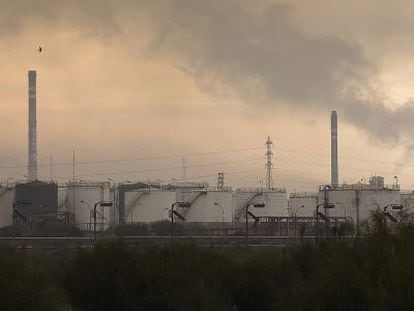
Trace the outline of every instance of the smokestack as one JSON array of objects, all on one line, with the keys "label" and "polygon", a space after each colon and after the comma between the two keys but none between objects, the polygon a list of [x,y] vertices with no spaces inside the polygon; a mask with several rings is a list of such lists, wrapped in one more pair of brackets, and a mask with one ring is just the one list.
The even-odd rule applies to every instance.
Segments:
[{"label": "smokestack", "polygon": [[37,159],[36,124],[37,123],[36,118],[36,78],[37,74],[35,70],[28,71],[28,78],[29,88],[28,92],[29,100],[29,112],[28,145],[28,181],[33,181],[37,180]]},{"label": "smokestack", "polygon": [[334,187],[338,186],[338,149],[337,140],[338,136],[337,129],[337,115],[336,111],[332,111],[331,116],[331,186]]}]

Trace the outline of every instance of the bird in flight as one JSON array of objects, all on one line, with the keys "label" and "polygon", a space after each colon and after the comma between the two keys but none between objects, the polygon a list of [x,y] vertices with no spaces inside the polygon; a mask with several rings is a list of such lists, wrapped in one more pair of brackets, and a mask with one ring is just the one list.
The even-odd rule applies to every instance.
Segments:
[{"label": "bird in flight", "polygon": [[38,52],[41,53],[42,51],[42,47],[40,45],[38,48]]}]

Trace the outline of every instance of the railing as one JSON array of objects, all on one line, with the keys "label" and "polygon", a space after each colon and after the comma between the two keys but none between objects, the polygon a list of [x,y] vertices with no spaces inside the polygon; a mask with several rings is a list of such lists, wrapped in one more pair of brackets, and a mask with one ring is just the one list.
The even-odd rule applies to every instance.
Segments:
[{"label": "railing", "polygon": [[126,211],[124,218],[126,219],[130,216],[131,212],[135,209],[136,205],[142,196],[149,193],[149,189],[139,189],[134,196],[128,203],[125,207]]},{"label": "railing", "polygon": [[414,195],[414,191],[412,190],[400,190],[400,195]]},{"label": "railing", "polygon": [[377,185],[373,185],[367,184],[360,183],[356,184],[344,184],[332,187],[328,185],[320,185],[319,187],[319,191],[324,191],[327,186],[327,190],[330,191],[335,191],[340,190],[338,191],[345,190],[380,190],[399,191],[401,186],[397,185],[385,185],[382,187]]},{"label": "railing", "polygon": [[240,188],[236,189],[235,193],[249,193],[253,192],[260,193],[270,193],[275,192],[282,193],[286,193],[286,188],[281,187],[277,188],[265,189],[267,188],[262,188],[258,187],[260,188]]},{"label": "railing", "polygon": [[233,220],[237,222],[238,222],[245,212],[245,211],[247,207],[251,202],[259,193],[257,192],[247,192],[251,194],[236,208],[236,209],[233,213]]},{"label": "railing", "polygon": [[313,192],[299,192],[297,193],[291,193],[289,194],[290,198],[300,198],[305,197],[303,198],[312,197],[319,197],[319,193]]}]

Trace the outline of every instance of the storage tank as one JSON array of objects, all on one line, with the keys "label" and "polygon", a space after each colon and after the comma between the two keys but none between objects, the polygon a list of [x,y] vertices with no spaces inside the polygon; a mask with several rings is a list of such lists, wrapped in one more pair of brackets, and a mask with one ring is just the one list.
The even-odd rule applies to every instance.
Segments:
[{"label": "storage tank", "polygon": [[58,212],[64,212],[68,211],[68,203],[67,205],[68,197],[68,189],[66,185],[62,186],[58,186]]},{"label": "storage tank", "polygon": [[30,205],[22,206],[19,210],[24,216],[25,212],[28,215],[57,215],[58,205],[58,194],[57,185],[54,183],[47,183],[36,180],[36,181],[25,183],[20,184],[16,184],[15,189],[15,202],[30,202]]},{"label": "storage tank", "polygon": [[119,222],[123,223],[131,221],[131,220],[127,218],[131,216],[132,215],[125,215],[127,214],[127,210],[126,205],[127,207],[128,202],[126,202],[125,194],[129,192],[132,192],[140,190],[150,189],[151,185],[147,183],[139,182],[133,182],[135,183],[131,183],[119,184],[118,186],[115,190],[115,194],[116,200],[115,200],[118,211]]},{"label": "storage tank", "polygon": [[15,191],[14,187],[4,186],[0,186],[0,227],[10,226],[13,222],[12,217],[12,207],[14,200]]},{"label": "storage tank", "polygon": [[137,189],[135,190],[129,190],[124,192],[125,208],[125,213],[124,222],[130,223],[139,222],[152,222],[170,219],[169,213],[172,204],[176,202],[176,191],[172,189]]},{"label": "storage tank", "polygon": [[181,212],[186,219],[187,222],[231,222],[233,217],[232,194],[231,188],[226,189],[224,186],[223,189],[216,189],[196,190],[183,193],[185,200],[183,201],[190,203],[190,207],[183,208]]},{"label": "storage tank", "polygon": [[[255,216],[262,217],[267,217],[288,216],[288,198],[286,189],[282,188],[265,189],[261,188],[241,188],[236,190],[233,196],[234,221],[243,221],[246,207],[250,205],[249,211],[253,213]],[[264,203],[265,207],[253,207],[257,203]]]},{"label": "storage tank", "polygon": [[311,193],[305,192],[303,193],[291,193],[289,199],[289,213],[291,217],[313,217],[315,214],[316,207],[319,201],[319,192]]},{"label": "storage tank", "polygon": [[[93,230],[93,226],[94,220],[92,211],[95,203],[103,201],[108,202],[113,202],[114,200],[109,182],[87,182],[81,181],[79,182],[69,182],[67,189],[67,208],[68,212],[73,214],[74,224],[83,230]],[[100,231],[105,230],[114,223],[115,206],[109,207],[102,207],[98,205],[97,208],[97,216],[96,220],[97,226],[96,230]]]},{"label": "storage tank", "polygon": [[351,218],[355,223],[358,217],[360,221],[368,219],[373,211],[381,210],[388,205],[396,205],[400,204],[400,194],[399,190],[391,187],[362,184],[356,184],[352,185],[344,185],[330,189],[320,188],[319,195],[319,204],[325,203],[325,195],[328,203],[332,203],[336,206],[332,209],[328,209],[329,216],[338,217],[346,217]]},{"label": "storage tank", "polygon": [[73,213],[69,210],[68,197],[68,188],[66,184],[62,185],[58,185],[58,217],[61,222],[69,224],[73,224],[74,222],[74,217]]},{"label": "storage tank", "polygon": [[414,191],[405,191],[400,193],[400,202],[404,209],[409,213],[413,213],[414,211]]}]

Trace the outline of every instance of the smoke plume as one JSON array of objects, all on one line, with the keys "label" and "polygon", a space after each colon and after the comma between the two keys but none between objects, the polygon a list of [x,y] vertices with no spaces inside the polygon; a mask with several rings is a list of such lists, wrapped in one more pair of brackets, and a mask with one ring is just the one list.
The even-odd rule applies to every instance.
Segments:
[{"label": "smoke plume", "polygon": [[62,2],[49,0],[29,1],[0,1],[0,37],[23,30],[27,21],[39,21],[57,29],[69,29],[79,32],[79,36],[100,38],[109,44],[115,40],[120,40],[131,49],[138,49],[151,58],[168,58],[178,67],[193,78],[201,89],[214,96],[235,96],[247,104],[268,108],[274,105],[287,105],[293,109],[319,112],[334,109],[338,111],[340,119],[361,129],[373,139],[393,144],[404,142],[408,148],[414,145],[414,128],[411,123],[414,118],[413,102],[409,101],[392,110],[378,89],[378,67],[365,54],[362,45],[332,35],[311,33],[297,24],[294,8],[267,1],[209,0],[162,0],[82,1]]}]

